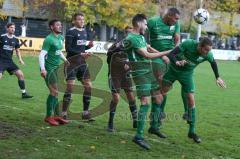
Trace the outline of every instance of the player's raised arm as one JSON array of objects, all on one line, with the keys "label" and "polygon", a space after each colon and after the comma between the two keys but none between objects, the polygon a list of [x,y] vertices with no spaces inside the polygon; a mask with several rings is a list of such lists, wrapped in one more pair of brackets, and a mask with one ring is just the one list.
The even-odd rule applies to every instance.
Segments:
[{"label": "player's raised arm", "polygon": [[180,43],[180,26],[179,21],[177,21],[175,27],[176,25],[175,30],[175,32],[173,37],[174,43],[174,45],[175,47],[179,45]]},{"label": "player's raised arm", "polygon": [[215,60],[212,51],[211,53],[212,48],[212,44],[213,45],[211,40],[207,37],[202,37],[198,40],[200,40],[197,48],[199,53],[202,57],[206,57],[205,58],[211,65],[213,71],[216,78],[216,82],[219,87],[226,88],[225,82],[221,79],[219,75],[218,70],[217,64]]},{"label": "player's raised arm", "polygon": [[[165,55],[167,55],[171,52],[167,52],[161,57],[164,62],[164,63],[168,64],[170,61],[168,57]],[[149,45],[147,47],[147,51],[151,53],[157,53],[160,52]],[[161,53],[163,53],[162,51]],[[170,49],[170,51],[171,51],[171,50]]]},{"label": "player's raised arm", "polygon": [[170,53],[171,50],[160,52],[158,52],[158,51],[154,53],[149,53],[145,48],[141,48],[137,50],[137,54],[138,53],[144,57],[147,58],[151,59],[164,56]]},{"label": "player's raised arm", "polygon": [[226,84],[225,83],[221,78],[218,71],[218,67],[216,61],[214,60],[211,62],[210,63],[215,76],[217,85],[222,88],[226,88]]},{"label": "player's raised arm", "polygon": [[175,33],[174,36],[174,41],[175,47],[179,45],[180,43],[180,33]]}]

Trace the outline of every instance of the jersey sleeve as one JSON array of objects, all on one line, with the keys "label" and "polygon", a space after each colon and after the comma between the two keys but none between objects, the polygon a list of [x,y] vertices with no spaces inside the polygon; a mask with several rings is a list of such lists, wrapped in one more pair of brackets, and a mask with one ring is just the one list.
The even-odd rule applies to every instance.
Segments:
[{"label": "jersey sleeve", "polygon": [[16,38],[16,42],[15,49],[19,49],[20,48],[20,44],[19,39]]},{"label": "jersey sleeve", "polygon": [[180,34],[180,27],[179,20],[175,25],[175,33]]},{"label": "jersey sleeve", "polygon": [[[132,42],[132,45],[134,49],[138,50],[138,49],[145,48],[146,46],[143,45],[143,44],[141,44],[141,42],[139,40],[136,39],[133,39],[131,41]],[[144,40],[146,44],[145,38]],[[144,38],[144,37],[143,37]]]},{"label": "jersey sleeve", "polygon": [[207,56],[206,59],[207,61],[211,63],[215,61],[212,51],[210,51]]},{"label": "jersey sleeve", "polygon": [[51,44],[51,39],[47,38],[46,38],[43,43],[42,50],[44,50],[48,52],[50,50]]},{"label": "jersey sleeve", "polygon": [[64,36],[61,35],[61,40],[64,42],[65,39]]}]

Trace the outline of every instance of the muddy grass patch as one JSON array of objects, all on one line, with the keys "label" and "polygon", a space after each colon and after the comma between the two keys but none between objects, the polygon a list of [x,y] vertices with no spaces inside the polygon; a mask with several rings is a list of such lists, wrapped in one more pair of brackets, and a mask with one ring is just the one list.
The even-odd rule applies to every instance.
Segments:
[{"label": "muddy grass patch", "polygon": [[0,121],[0,140],[3,139],[8,139],[10,137],[27,137],[32,136],[36,133],[35,132],[34,130],[30,128],[18,127],[15,125],[11,123],[5,122]]}]

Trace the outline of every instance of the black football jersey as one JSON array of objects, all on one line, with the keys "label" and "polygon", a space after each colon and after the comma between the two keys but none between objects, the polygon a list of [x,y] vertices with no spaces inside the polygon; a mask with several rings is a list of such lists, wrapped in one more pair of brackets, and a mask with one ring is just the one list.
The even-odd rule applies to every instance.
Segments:
[{"label": "black football jersey", "polygon": [[65,46],[67,54],[67,58],[68,58],[75,55],[82,53],[84,53],[86,49],[88,49],[87,45],[86,47],[88,37],[87,32],[84,27],[81,31],[78,28],[74,27],[70,29],[69,30],[66,35],[65,40]]},{"label": "black football jersey", "polygon": [[2,34],[0,37],[0,60],[12,60],[12,57],[14,49],[16,49],[20,48],[20,44],[18,38],[17,40],[16,36],[10,37],[9,38],[7,34]]}]

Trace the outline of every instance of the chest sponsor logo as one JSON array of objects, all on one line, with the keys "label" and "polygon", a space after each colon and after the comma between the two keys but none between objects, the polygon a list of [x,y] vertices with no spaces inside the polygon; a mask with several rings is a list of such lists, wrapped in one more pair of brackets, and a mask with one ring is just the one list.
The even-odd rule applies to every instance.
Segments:
[{"label": "chest sponsor logo", "polygon": [[5,50],[12,51],[14,47],[9,45],[4,45],[3,48]]},{"label": "chest sponsor logo", "polygon": [[159,35],[158,38],[160,40],[172,40],[174,38],[171,36],[167,36]]},{"label": "chest sponsor logo", "polygon": [[77,45],[86,45],[86,42],[88,41],[84,40],[77,40]]},{"label": "chest sponsor logo", "polygon": [[62,51],[61,50],[57,50],[55,53],[55,55],[60,55]]},{"label": "chest sponsor logo", "polygon": [[175,30],[175,26],[170,26],[170,31],[174,31]]}]

